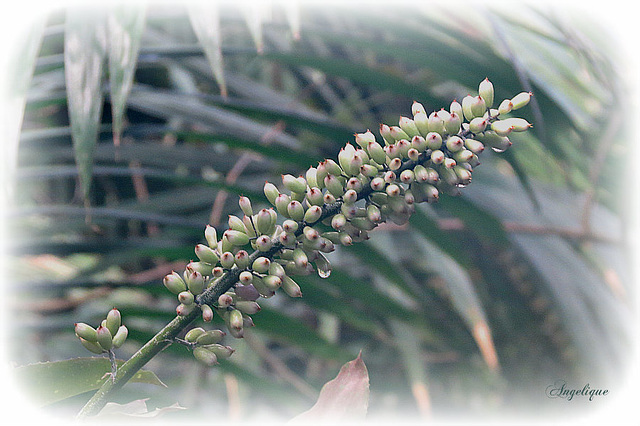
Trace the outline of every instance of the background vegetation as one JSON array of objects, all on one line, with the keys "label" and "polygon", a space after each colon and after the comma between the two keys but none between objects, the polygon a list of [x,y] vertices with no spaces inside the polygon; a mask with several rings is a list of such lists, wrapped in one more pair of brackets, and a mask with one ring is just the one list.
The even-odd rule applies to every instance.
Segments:
[{"label": "background vegetation", "polygon": [[[131,336],[118,355],[125,359],[175,315],[175,298],[162,287],[162,276],[187,265],[207,223],[225,229],[227,214],[238,214],[237,194],[266,205],[261,189],[265,179],[279,184],[281,173],[299,173],[336,152],[358,132],[397,122],[418,99],[430,112],[477,90],[477,84],[487,76],[494,82],[498,101],[525,90],[536,94],[524,114],[535,130],[514,138],[513,149],[501,154],[485,153],[472,183],[458,198],[443,196],[437,205],[420,206],[408,226],[377,229],[368,242],[340,249],[330,257],[335,266],[330,278],[301,277],[302,301],[279,295],[265,302],[247,339],[227,340],[238,352],[213,370],[199,366],[184,347],[171,347],[148,365],[168,387],[129,383],[119,395],[119,403],[148,397],[151,408],[179,404],[190,409],[171,416],[227,416],[246,420],[265,413],[289,418],[311,406],[322,384],[362,350],[371,383],[370,415],[447,416],[457,413],[482,418],[516,412],[538,417],[560,407],[544,390],[560,378],[580,389],[587,382],[602,388],[621,381],[627,369],[633,313],[628,233],[630,216],[625,119],[629,117],[625,81],[606,33],[592,21],[566,20],[567,14],[520,6],[508,11],[478,5],[460,10],[427,3],[421,8],[390,4],[374,8],[274,5],[250,8],[230,3],[219,8],[219,26],[211,9],[173,5],[98,11],[59,10],[35,29],[16,76],[29,84],[19,140],[12,207],[4,216],[11,233],[9,283],[13,321],[21,327],[10,327],[9,360],[18,365],[87,355],[73,334],[73,322],[97,323],[113,305],[121,310]],[[76,412],[89,396],[83,395],[47,407],[65,414]],[[64,81],[77,81],[84,71],[85,91]]]}]

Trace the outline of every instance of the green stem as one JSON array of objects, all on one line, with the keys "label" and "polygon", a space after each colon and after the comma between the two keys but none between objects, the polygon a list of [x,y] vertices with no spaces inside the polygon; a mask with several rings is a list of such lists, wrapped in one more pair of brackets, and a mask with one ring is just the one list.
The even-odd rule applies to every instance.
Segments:
[{"label": "green stem", "polygon": [[119,367],[113,380],[106,380],[103,384],[77,415],[78,420],[95,415],[104,407],[112,393],[119,389],[129,380],[150,360],[156,355],[171,344],[172,340],[186,327],[197,318],[200,313],[200,309],[196,308],[189,315],[176,317],[141,348],[127,361]]}]

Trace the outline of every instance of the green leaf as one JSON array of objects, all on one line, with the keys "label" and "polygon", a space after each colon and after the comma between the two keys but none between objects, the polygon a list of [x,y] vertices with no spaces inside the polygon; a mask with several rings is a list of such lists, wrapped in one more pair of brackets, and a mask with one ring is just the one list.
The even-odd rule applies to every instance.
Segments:
[{"label": "green leaf", "polygon": [[103,105],[103,99],[102,88],[104,59],[106,55],[106,16],[102,10],[68,9],[66,17],[64,52],[65,76],[69,114],[76,164],[79,170],[80,182],[85,200],[87,200],[90,192],[93,162],[93,156],[97,140]]},{"label": "green leaf", "polygon": [[[111,364],[107,358],[90,357],[88,358],[78,358],[61,361],[38,363],[17,367],[14,371],[19,381],[26,386],[31,397],[38,406],[43,406],[90,391],[98,389],[106,381],[111,379],[103,376],[111,370]],[[159,386],[165,386],[153,372],[145,370],[139,370],[130,381],[151,384]],[[123,360],[117,360],[118,365],[124,364]]]},{"label": "green leaf", "polygon": [[110,97],[112,109],[113,131],[114,142],[117,147],[120,141],[122,130],[126,101],[132,86],[145,18],[145,5],[140,4],[134,7],[129,4],[126,8],[119,5],[110,10],[108,15],[109,69]]},{"label": "green leaf", "polygon": [[221,47],[222,43],[221,36],[219,12],[218,7],[220,6],[215,2],[200,2],[188,4],[188,12],[192,27],[199,41],[203,47],[205,55],[211,67],[215,79],[220,88],[221,95],[226,98],[227,96],[227,88],[224,75],[224,65]]}]

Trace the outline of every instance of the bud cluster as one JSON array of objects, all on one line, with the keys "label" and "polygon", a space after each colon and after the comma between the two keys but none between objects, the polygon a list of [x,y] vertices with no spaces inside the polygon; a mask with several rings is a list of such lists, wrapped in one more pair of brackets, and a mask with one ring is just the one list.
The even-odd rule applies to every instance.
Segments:
[{"label": "bud cluster", "polygon": [[234,351],[231,347],[220,344],[222,338],[227,334],[220,330],[214,330],[206,331],[200,327],[196,327],[187,332],[184,339],[186,343],[190,345],[193,351],[194,357],[200,362],[208,366],[212,366],[218,364],[218,359],[224,359],[230,357]]},{"label": "bud cluster", "polygon": [[124,343],[128,336],[128,328],[121,323],[121,314],[117,309],[113,308],[108,314],[97,329],[85,323],[75,323],[75,333],[84,347],[93,353],[100,354],[111,351],[112,349],[119,348]]},{"label": "bud cluster", "polygon": [[[478,96],[467,95],[460,104],[454,100],[449,108],[427,113],[423,105],[415,101],[411,107],[413,118],[401,117],[397,126],[380,125],[381,144],[371,131],[355,134],[355,145],[348,143],[340,151],[336,160],[326,159],[300,176],[283,175],[281,189],[267,181],[264,186],[264,194],[272,206],[255,211],[248,197],[240,197],[239,205],[244,217],[229,215],[228,228],[219,239],[215,229],[208,225],[205,230],[206,244],[196,245],[195,253],[199,260],[190,262],[182,275],[175,272],[164,277],[164,285],[179,298],[178,315],[187,315],[198,305],[202,310],[203,320],[210,322],[215,312],[223,318],[231,335],[238,338],[243,337],[245,327],[253,326],[252,315],[260,311],[257,299],[272,297],[280,287],[290,297],[302,297],[301,289],[291,276],[310,274],[315,270],[322,277],[328,277],[332,271],[327,255],[339,244],[347,246],[368,239],[368,233],[382,223],[389,221],[398,224],[405,224],[415,209],[415,203],[437,201],[441,192],[456,194],[458,189],[470,184],[473,168],[480,164],[478,157],[487,145],[499,153],[511,146],[509,135],[513,132],[527,131],[531,126],[525,119],[504,116],[528,103],[532,93],[523,92],[513,98],[502,101],[497,109],[493,108],[494,89],[490,80],[486,79],[479,84]],[[207,365],[215,364],[219,354],[203,346],[194,355]],[[322,232],[318,223],[331,227],[332,231]]]}]

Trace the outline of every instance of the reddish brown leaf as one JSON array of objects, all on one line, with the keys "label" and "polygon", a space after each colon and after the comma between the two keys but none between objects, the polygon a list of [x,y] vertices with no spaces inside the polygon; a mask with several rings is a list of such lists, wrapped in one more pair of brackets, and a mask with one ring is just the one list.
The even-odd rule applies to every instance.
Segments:
[{"label": "reddish brown leaf", "polygon": [[309,410],[292,419],[290,423],[299,424],[310,421],[327,420],[363,420],[367,413],[369,397],[369,379],[368,372],[360,353],[356,359],[343,365],[336,378],[326,383],[322,388],[316,404]]}]

